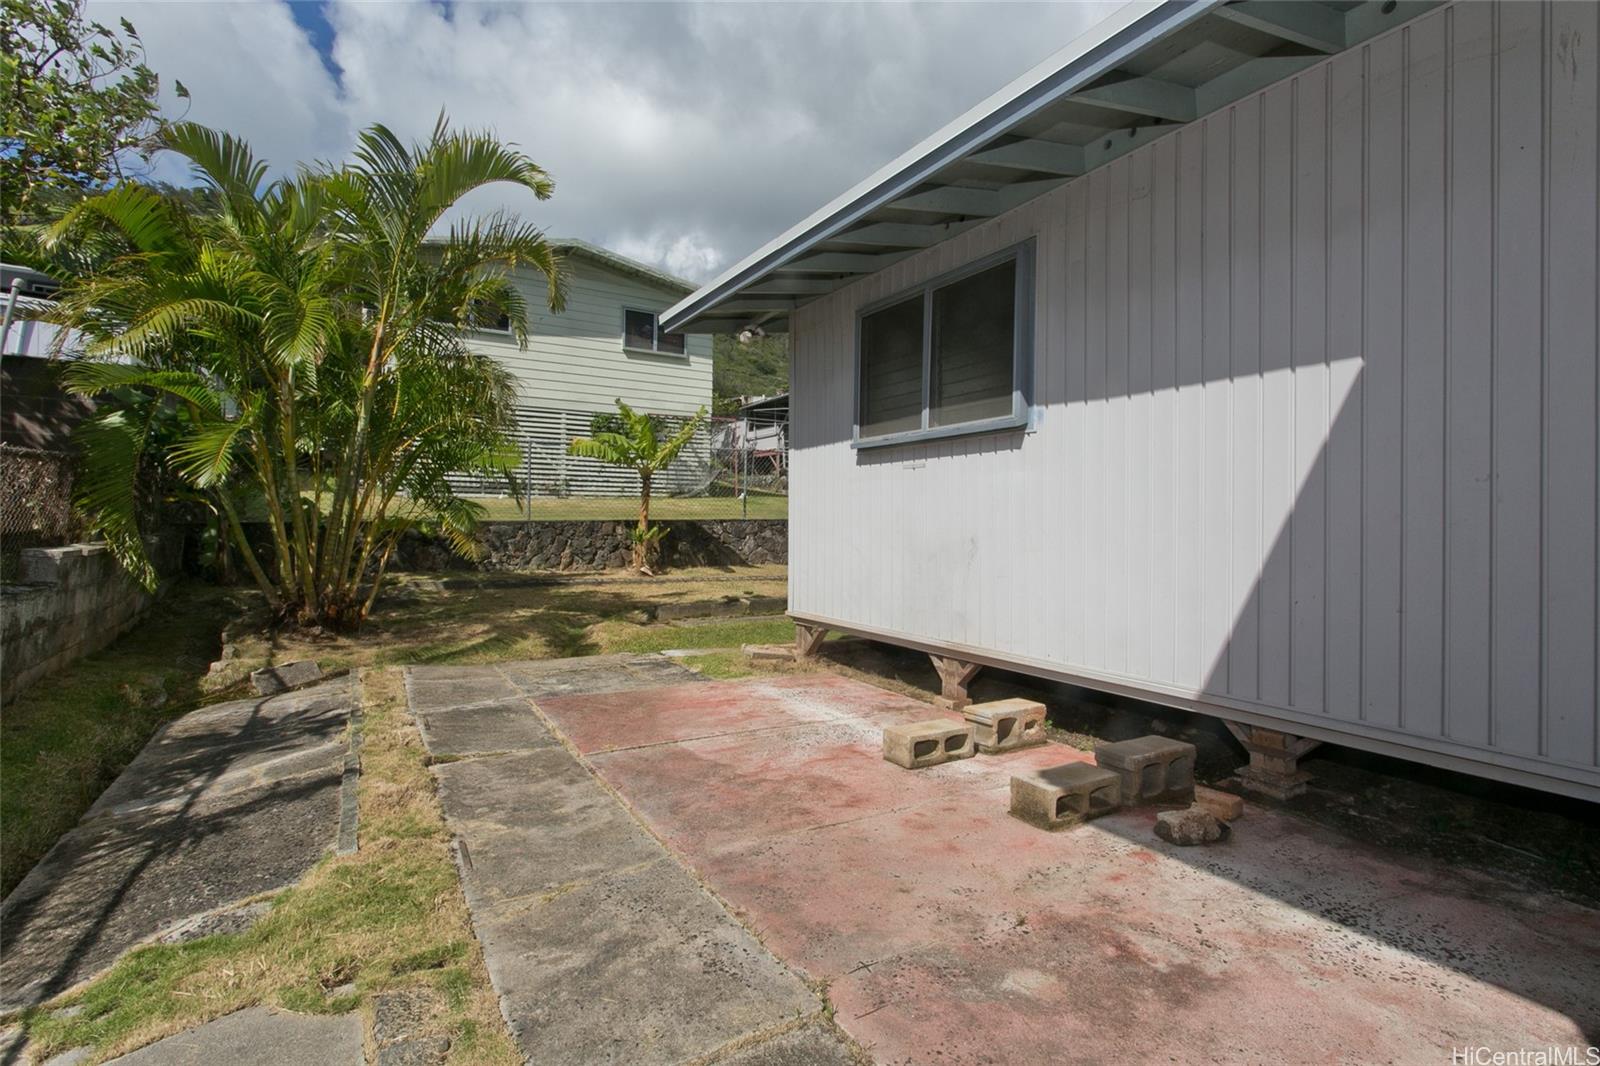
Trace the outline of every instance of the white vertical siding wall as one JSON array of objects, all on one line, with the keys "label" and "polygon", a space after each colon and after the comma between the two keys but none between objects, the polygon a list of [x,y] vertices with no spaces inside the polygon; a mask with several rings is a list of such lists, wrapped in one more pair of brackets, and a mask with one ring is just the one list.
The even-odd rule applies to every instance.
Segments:
[{"label": "white vertical siding wall", "polygon": [[[795,317],[790,610],[914,640],[971,647],[1026,666],[1504,768],[1597,795],[1597,416],[1597,80],[1600,4],[1465,2],[1442,8],[1149,145],[1045,197],[808,306]],[[855,309],[1029,236],[1038,239],[1034,429],[873,451],[850,448]]]}]

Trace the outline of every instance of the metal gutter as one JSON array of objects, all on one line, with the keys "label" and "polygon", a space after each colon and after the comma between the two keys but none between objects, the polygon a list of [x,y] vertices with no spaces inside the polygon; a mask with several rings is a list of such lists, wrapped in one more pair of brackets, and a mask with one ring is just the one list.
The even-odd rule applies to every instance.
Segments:
[{"label": "metal gutter", "polygon": [[754,281],[910,191],[932,175],[1008,131],[1015,124],[1116,68],[1120,63],[1157,40],[1205,15],[1223,0],[1134,0],[1037,66],[677,304],[662,315],[661,328],[675,332]]}]

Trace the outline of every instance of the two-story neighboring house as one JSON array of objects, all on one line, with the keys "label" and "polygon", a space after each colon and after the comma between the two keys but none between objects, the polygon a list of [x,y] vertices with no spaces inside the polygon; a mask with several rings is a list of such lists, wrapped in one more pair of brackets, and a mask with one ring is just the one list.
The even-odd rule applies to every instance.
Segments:
[{"label": "two-story neighboring house", "polygon": [[[524,456],[523,479],[536,495],[628,496],[638,490],[633,474],[595,461],[566,457],[565,448],[570,438],[589,434],[595,414],[614,413],[618,397],[639,411],[684,418],[712,404],[712,347],[709,335],[665,334],[657,329],[657,314],[692,291],[693,284],[603,248],[576,239],[555,238],[550,241],[562,257],[568,284],[566,307],[560,314],[549,311],[544,278],[531,270],[517,274],[529,309],[529,340],[523,349],[507,331],[479,330],[470,336],[476,350],[493,355],[516,376],[519,387],[519,417]],[[692,447],[659,484],[666,491],[691,491],[704,466]],[[485,484],[482,491],[499,493],[504,487]]]}]

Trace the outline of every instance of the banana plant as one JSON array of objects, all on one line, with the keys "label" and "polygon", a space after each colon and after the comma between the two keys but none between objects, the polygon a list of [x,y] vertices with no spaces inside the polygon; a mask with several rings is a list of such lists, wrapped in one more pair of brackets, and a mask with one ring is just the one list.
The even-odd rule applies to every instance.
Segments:
[{"label": "banana plant", "polygon": [[674,432],[662,438],[659,417],[636,412],[619,398],[616,402],[618,415],[608,420],[614,428],[592,430],[592,436],[571,439],[567,454],[594,459],[633,470],[640,479],[640,498],[637,524],[632,533],[632,565],[647,572],[664,533],[664,527],[652,527],[649,516],[653,478],[670,466],[705,424],[706,412],[704,406]]}]

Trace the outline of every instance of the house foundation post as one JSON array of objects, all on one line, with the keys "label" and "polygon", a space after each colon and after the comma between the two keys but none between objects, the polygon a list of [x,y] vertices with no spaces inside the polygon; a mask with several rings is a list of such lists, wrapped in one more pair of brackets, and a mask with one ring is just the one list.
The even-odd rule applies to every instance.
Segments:
[{"label": "house foundation post", "polygon": [[961,711],[971,703],[968,693],[968,685],[981,668],[980,664],[930,654],[930,658],[941,682],[941,694],[934,700],[937,705],[948,710]]},{"label": "house foundation post", "polygon": [[1289,799],[1304,792],[1312,775],[1298,767],[1298,760],[1321,744],[1319,740],[1297,736],[1266,728],[1225,721],[1225,725],[1249,754],[1249,763],[1238,770],[1238,776],[1246,787],[1278,799]]},{"label": "house foundation post", "polygon": [[818,652],[823,641],[830,631],[825,627],[809,623],[796,622],[795,651],[796,660],[814,657]]}]

